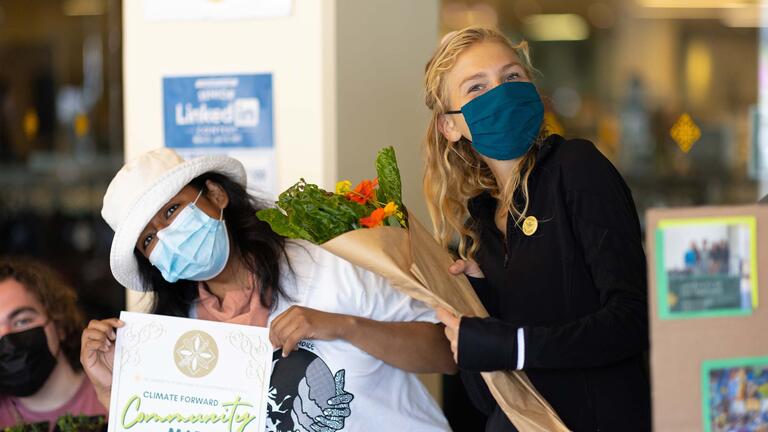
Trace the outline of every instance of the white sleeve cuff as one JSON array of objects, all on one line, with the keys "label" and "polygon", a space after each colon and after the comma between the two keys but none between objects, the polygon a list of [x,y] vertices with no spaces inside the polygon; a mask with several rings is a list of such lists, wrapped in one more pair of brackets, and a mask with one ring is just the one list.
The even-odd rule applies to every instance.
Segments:
[{"label": "white sleeve cuff", "polygon": [[525,358],[525,346],[524,329],[521,327],[517,329],[517,361],[516,370],[522,370],[524,366]]}]

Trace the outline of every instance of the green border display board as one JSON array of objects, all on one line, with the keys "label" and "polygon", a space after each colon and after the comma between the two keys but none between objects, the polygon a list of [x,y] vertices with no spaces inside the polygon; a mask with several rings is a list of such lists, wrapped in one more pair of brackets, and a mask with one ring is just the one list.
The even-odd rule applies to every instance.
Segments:
[{"label": "green border display board", "polygon": [[705,432],[712,432],[712,428],[710,392],[710,371],[718,369],[728,369],[742,367],[768,367],[768,355],[761,357],[757,357],[735,358],[704,361],[701,366],[701,376],[700,380],[701,384],[702,414],[702,419]]},{"label": "green border display board", "polygon": [[[655,231],[655,260],[656,284],[658,292],[657,296],[659,315],[662,319],[682,319],[708,317],[735,316],[750,315],[758,305],[757,236],[757,219],[753,216],[734,216],[732,217],[686,218],[666,219],[660,220]],[[688,226],[705,226],[707,225],[739,225],[746,226],[750,232],[750,276],[752,303],[752,307],[748,309],[736,308],[694,311],[684,311],[676,312],[670,310],[669,299],[669,284],[668,275],[664,265],[665,260],[664,243],[664,231],[670,228],[676,228]]]},{"label": "green border display board", "polygon": [[[768,269],[768,205],[755,205],[661,209],[650,209],[646,215],[646,252],[648,259],[648,291],[653,427],[654,432],[702,432],[714,411],[707,414],[708,393],[708,378],[703,371],[732,365],[739,366],[761,361],[768,357],[768,338],[764,335],[768,326],[768,306],[758,304],[758,299],[768,299],[768,277],[750,277],[757,272]],[[728,252],[693,259],[689,253],[702,244],[704,239],[715,242],[728,240]],[[685,304],[672,304],[672,311],[703,312],[678,316],[668,315],[670,304],[664,301],[668,293],[661,286],[665,281],[661,270],[666,270],[670,279],[675,278],[671,287],[674,301],[685,300]],[[740,296],[739,307],[747,309],[751,300],[751,310],[712,311],[731,304],[734,286],[738,279]],[[694,282],[722,276],[728,285],[710,285],[724,290],[715,290],[703,285],[698,292]],[[709,234],[705,224],[747,224],[749,230],[726,228],[724,239],[722,227]],[[674,254],[664,266],[664,238],[679,243],[666,245],[666,254]],[[687,287],[674,284],[689,282],[688,276],[693,277]],[[690,233],[676,227],[691,226]],[[753,259],[746,260],[748,252]]]}]

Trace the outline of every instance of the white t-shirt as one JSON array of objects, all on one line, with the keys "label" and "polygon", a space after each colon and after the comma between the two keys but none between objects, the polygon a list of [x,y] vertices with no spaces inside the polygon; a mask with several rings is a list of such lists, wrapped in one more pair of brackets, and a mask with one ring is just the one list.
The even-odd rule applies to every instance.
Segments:
[{"label": "white t-shirt", "polygon": [[[283,359],[279,350],[275,352],[270,393],[269,417],[267,431],[315,432],[311,425],[327,425],[321,431],[444,431],[451,430],[442,412],[415,374],[395,368],[342,340],[332,341],[307,340],[301,342],[299,349]],[[432,309],[394,289],[384,278],[358,267],[310,243],[301,241],[288,241],[286,247],[294,274],[284,271],[282,277],[284,291],[292,300],[280,299],[274,312],[270,315],[269,322],[294,304],[323,311],[358,316],[380,321],[415,321],[438,322]],[[334,413],[337,417],[327,416],[318,420],[325,408],[342,408]],[[344,402],[353,396],[348,405],[329,405],[328,400],[338,395],[335,402]]]}]

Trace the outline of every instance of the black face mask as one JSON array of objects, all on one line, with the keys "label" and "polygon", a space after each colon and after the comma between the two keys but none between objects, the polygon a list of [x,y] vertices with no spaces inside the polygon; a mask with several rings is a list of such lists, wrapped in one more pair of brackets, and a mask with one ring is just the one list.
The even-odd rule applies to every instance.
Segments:
[{"label": "black face mask", "polygon": [[0,338],[0,395],[5,395],[19,397],[24,397],[33,395],[41,388],[51,374],[57,363],[48,346],[47,339],[43,325],[22,332],[6,334]]}]

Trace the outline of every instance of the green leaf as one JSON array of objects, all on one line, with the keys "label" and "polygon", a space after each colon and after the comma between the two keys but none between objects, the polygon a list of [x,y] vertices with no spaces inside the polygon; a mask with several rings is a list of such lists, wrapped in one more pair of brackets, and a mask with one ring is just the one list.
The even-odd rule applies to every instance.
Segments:
[{"label": "green leaf", "polygon": [[402,209],[402,190],[400,174],[397,164],[394,148],[390,146],[382,149],[377,153],[376,166],[379,184],[379,198],[382,203],[394,202]]},{"label": "green leaf", "polygon": [[[105,424],[105,420],[103,416],[73,415],[68,413],[58,418],[57,423],[58,430],[62,432],[87,432],[91,431],[96,432],[102,430]],[[44,432],[47,432],[47,427]]]},{"label": "green leaf", "polygon": [[278,209],[274,208],[262,209],[256,213],[257,218],[269,224],[272,230],[276,233],[284,237],[291,238],[305,238],[305,236],[294,227],[290,225],[289,219]]},{"label": "green leaf", "polygon": [[317,244],[323,243],[341,234],[355,229],[360,218],[370,213],[373,209],[349,200],[342,196],[327,192],[316,185],[306,183],[303,179],[296,184],[282,193],[277,203],[278,208],[262,210],[257,213],[258,218],[268,223],[276,233],[289,238],[301,238]]}]

